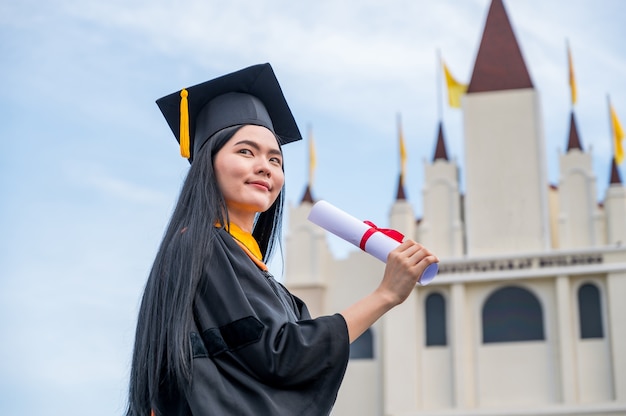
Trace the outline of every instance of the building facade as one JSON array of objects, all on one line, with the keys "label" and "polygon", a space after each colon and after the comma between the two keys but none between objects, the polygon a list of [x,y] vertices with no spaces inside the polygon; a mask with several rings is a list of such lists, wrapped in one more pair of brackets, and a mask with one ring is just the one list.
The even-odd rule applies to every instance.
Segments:
[{"label": "building facade", "polygon": [[[391,311],[352,345],[350,361],[333,416],[515,415],[626,415],[626,322],[626,209],[626,191],[613,160],[611,182],[600,205],[596,200],[596,181],[589,152],[584,150],[572,111],[567,149],[559,158],[560,179],[557,185],[548,184],[544,141],[538,95],[526,66],[502,0],[491,1],[468,90],[462,101],[465,146],[464,193],[459,188],[459,166],[448,158],[441,124],[433,160],[425,164],[423,191],[423,217],[417,222],[412,207],[405,199],[400,181],[397,200],[390,205],[389,226],[423,243],[441,258],[439,275],[429,286],[418,287],[405,303]],[[290,290],[305,300],[314,316],[337,312],[375,289],[384,270],[382,262],[357,250],[344,259],[334,259],[327,245],[325,231],[306,220],[314,200],[308,188],[300,204],[289,208],[285,281]]]}]

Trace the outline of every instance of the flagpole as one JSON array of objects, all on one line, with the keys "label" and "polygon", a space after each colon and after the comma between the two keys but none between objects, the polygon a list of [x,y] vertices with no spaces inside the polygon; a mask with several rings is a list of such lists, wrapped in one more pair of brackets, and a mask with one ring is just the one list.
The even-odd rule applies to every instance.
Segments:
[{"label": "flagpole", "polygon": [[442,86],[443,82],[442,77],[442,73],[443,69],[440,49],[437,49],[436,69],[437,79],[437,100],[439,121],[442,122],[443,116],[443,103],[442,94],[443,96]]},{"label": "flagpole", "polygon": [[312,163],[313,165],[312,144],[311,142],[312,138],[312,125],[309,123],[307,126],[307,130],[308,152],[308,163],[308,181],[309,187],[313,187],[313,168]]},{"label": "flagpole", "polygon": [[577,102],[577,88],[576,84],[572,53],[570,46],[569,41],[566,37],[566,51],[567,57],[568,77],[568,81],[570,88],[570,97],[572,112]]},{"label": "flagpole", "polygon": [[612,162],[610,163],[615,163],[616,167],[619,166],[617,158],[618,157],[617,150],[618,152],[617,145],[617,140],[615,128],[613,120],[613,110],[610,99],[610,94],[607,93],[607,107],[609,118],[609,124],[610,130],[609,128],[610,139],[612,144],[613,152]]},{"label": "flagpole", "polygon": [[403,143],[403,136],[401,118],[401,114],[399,111],[396,118],[397,120],[398,148],[399,146],[400,177],[401,185],[405,184],[404,183],[404,162],[402,154],[403,150],[402,148],[404,144]]},{"label": "flagpole", "polygon": [[617,149],[615,147],[615,133],[613,130],[613,118],[611,112],[611,95],[607,93],[606,98],[606,109],[608,110],[609,116],[609,136],[611,139],[611,146],[613,149],[613,160],[617,157],[616,153]]},{"label": "flagpole", "polygon": [[619,176],[619,166],[617,158],[617,145],[616,133],[614,128],[612,108],[610,100],[610,94],[607,93],[607,107],[609,118],[609,129],[610,139],[612,144],[613,150],[613,154],[611,162],[610,170],[611,174],[610,173],[609,182],[612,178],[612,171],[614,164]]},{"label": "flagpole", "polygon": [[566,47],[566,54],[568,73],[568,81],[570,88],[570,105],[572,113],[574,109],[574,103],[572,97],[573,97],[572,88],[571,67],[572,63],[571,59],[571,55],[569,43],[568,38],[565,39]]}]

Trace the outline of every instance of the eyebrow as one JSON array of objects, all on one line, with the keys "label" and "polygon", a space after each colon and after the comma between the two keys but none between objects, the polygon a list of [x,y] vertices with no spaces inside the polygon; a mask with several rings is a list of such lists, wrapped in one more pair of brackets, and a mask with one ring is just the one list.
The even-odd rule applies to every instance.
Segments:
[{"label": "eyebrow", "polygon": [[[250,140],[243,139],[234,144],[236,145],[235,146],[243,144],[245,144],[255,148],[256,150],[260,150],[260,146],[255,142]],[[272,148],[271,147],[268,153],[282,156],[282,153],[280,149]]]}]

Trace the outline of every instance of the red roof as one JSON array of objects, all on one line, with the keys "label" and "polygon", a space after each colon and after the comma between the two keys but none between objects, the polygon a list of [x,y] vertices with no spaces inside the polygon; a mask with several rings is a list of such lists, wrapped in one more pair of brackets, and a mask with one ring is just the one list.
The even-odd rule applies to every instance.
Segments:
[{"label": "red roof", "polygon": [[502,0],[492,0],[487,16],[479,49],[477,54],[471,79],[467,92],[469,93],[529,88],[533,88],[532,82]]},{"label": "red roof", "polygon": [[310,184],[307,184],[306,188],[301,200],[301,204],[305,202],[311,203],[311,204],[315,202],[310,188]]},{"label": "red roof", "polygon": [[575,118],[573,110],[571,113],[570,122],[569,141],[568,139],[567,152],[573,149],[578,149],[582,151],[583,149],[580,141]]},{"label": "red roof", "polygon": [[448,161],[448,157],[446,149],[442,123],[440,120],[438,128],[438,133],[435,152],[433,158],[433,163],[437,160],[442,159]]},{"label": "red roof", "polygon": [[617,167],[617,164],[614,157],[612,160],[611,171],[610,184],[622,184],[622,183],[619,171]]},{"label": "red roof", "polygon": [[398,180],[398,184],[396,196],[396,200],[406,200],[406,196],[403,184],[403,176],[401,173]]}]

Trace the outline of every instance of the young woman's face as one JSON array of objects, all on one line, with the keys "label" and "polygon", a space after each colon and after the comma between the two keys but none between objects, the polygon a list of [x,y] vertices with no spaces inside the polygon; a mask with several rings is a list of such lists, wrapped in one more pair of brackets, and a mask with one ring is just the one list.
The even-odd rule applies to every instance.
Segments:
[{"label": "young woman's face", "polygon": [[224,196],[230,219],[245,221],[250,227],[256,213],[265,211],[270,208],[276,199],[284,184],[284,178],[282,153],[275,137],[271,131],[264,127],[252,125],[246,125],[237,131],[233,136],[216,154],[214,158],[214,167],[219,187]]}]

